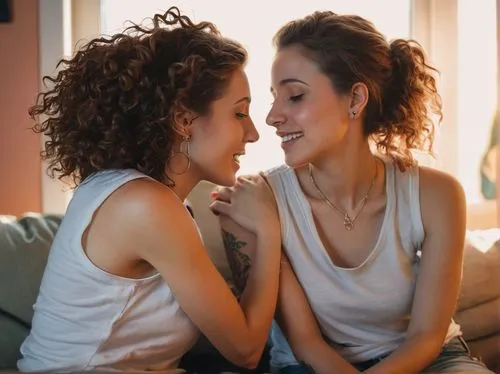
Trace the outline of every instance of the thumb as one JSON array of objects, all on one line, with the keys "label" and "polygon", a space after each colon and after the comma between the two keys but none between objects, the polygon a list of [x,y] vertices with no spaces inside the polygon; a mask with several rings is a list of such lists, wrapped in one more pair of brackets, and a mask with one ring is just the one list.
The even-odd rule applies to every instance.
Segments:
[{"label": "thumb", "polygon": [[225,215],[229,215],[231,209],[231,205],[230,203],[219,200],[215,200],[209,205],[209,209],[216,215],[224,214]]}]

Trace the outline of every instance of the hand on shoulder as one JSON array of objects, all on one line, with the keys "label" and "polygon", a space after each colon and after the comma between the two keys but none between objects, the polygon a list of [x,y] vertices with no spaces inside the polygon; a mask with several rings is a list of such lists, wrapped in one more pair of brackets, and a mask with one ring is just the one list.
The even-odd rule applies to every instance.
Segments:
[{"label": "hand on shoulder", "polygon": [[216,214],[228,216],[241,226],[246,229],[256,234],[264,234],[270,230],[275,230],[279,229],[279,221],[276,203],[272,190],[263,174],[239,176],[234,186],[230,187],[217,187],[212,196],[214,200],[209,208]]}]

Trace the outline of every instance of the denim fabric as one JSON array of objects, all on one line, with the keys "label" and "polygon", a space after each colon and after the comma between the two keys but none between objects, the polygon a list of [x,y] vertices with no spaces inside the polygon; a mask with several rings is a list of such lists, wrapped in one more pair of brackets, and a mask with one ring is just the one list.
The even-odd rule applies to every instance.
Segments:
[{"label": "denim fabric", "polygon": [[[462,338],[455,338],[451,342],[444,346],[438,358],[428,367],[421,374],[454,373],[463,373],[494,374],[492,371],[488,370],[484,364],[479,360],[471,355],[470,351],[465,342]],[[313,372],[308,367],[299,363],[295,358],[290,347],[278,327],[273,327],[274,335],[273,340],[273,344],[278,345],[271,350],[271,368],[273,373],[278,374],[308,374]],[[359,371],[364,371],[375,365],[388,356],[383,356],[364,362],[353,364]],[[277,356],[274,356],[275,352]]]},{"label": "denim fabric", "polygon": [[299,364],[294,364],[296,365],[287,366],[277,371],[277,373],[282,374],[309,374],[314,373],[314,371],[310,370],[307,366]]},{"label": "denim fabric", "polygon": [[465,341],[461,338],[455,338],[445,346],[436,360],[422,372],[422,374],[453,373],[471,373],[494,374],[492,371],[488,370],[484,364],[477,358],[473,357]]},{"label": "denim fabric", "polygon": [[[277,323],[273,320],[270,336],[271,347],[270,354],[271,358],[270,363],[271,372],[274,374],[291,374],[298,373],[296,374],[307,373],[307,371],[301,371],[297,369],[296,373],[294,368],[300,368],[302,366],[295,357],[289,344]],[[282,371],[286,368],[286,371]]]}]

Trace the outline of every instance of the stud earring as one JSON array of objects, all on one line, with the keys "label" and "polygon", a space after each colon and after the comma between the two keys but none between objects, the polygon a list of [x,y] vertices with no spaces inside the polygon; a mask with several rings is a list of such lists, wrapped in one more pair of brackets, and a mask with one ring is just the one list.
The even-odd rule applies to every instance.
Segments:
[{"label": "stud earring", "polygon": [[352,117],[350,118],[355,119],[357,112],[356,111],[352,111]]}]

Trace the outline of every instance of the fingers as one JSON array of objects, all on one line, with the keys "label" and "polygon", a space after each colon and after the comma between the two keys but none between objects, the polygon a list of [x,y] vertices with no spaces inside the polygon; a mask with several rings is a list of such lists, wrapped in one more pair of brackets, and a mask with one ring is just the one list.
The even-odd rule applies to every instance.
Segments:
[{"label": "fingers", "polygon": [[[255,175],[237,176],[234,186],[230,187],[218,186],[209,194],[214,201],[209,207],[215,215],[223,214],[229,215],[229,204],[234,205],[241,205],[242,201],[248,203],[249,196],[253,199],[257,198],[257,200],[262,201],[268,197],[267,192],[272,191],[263,173]],[[225,205],[215,204],[215,202],[222,202],[227,204]]]},{"label": "fingers", "polygon": [[220,187],[217,187],[212,191],[210,195],[212,199],[226,202],[230,202],[231,200],[231,196],[233,192],[232,188],[228,187],[224,187],[218,186]]},{"label": "fingers", "polygon": [[209,208],[212,212],[213,213],[218,216],[219,214],[229,215],[231,206],[228,202],[226,202],[218,200],[214,200],[209,206]]},{"label": "fingers", "polygon": [[244,188],[250,185],[253,181],[251,177],[252,176],[238,176],[236,180],[234,188]]}]

